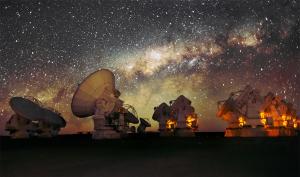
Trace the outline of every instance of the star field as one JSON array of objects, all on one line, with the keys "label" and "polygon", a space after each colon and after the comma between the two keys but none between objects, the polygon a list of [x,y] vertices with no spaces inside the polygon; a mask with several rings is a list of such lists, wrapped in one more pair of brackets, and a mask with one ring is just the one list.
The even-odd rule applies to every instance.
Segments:
[{"label": "star field", "polygon": [[[156,0],[124,1],[94,0],[57,1],[43,0],[41,1],[0,1],[0,132],[4,133],[4,124],[12,113],[8,103],[10,97],[27,95],[34,96],[46,105],[53,107],[62,113],[68,123],[62,133],[72,133],[80,131],[91,131],[93,126],[91,119],[80,119],[71,114],[70,105],[73,94],[78,84],[90,73],[100,68],[108,68],[114,71],[116,76],[117,88],[122,92],[121,99],[135,107],[140,117],[151,118],[153,111],[153,107],[158,105],[162,102],[168,102],[183,94],[190,99],[200,118],[199,131],[222,131],[226,123],[215,117],[217,101],[226,99],[230,92],[238,90],[249,84],[259,89],[264,96],[269,90],[283,96],[300,111],[300,3],[295,0],[274,1],[222,1],[214,0],[186,1],[172,0],[163,1]],[[157,124],[152,120],[152,130],[157,130]]]}]

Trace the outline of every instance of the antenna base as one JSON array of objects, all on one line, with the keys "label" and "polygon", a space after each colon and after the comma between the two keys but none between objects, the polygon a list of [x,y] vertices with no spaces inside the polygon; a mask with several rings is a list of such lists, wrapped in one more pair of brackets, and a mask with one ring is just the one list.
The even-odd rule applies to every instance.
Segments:
[{"label": "antenna base", "polygon": [[95,130],[92,135],[92,138],[97,140],[104,139],[120,139],[121,137],[120,133],[119,133],[112,129],[104,129],[102,130]]},{"label": "antenna base", "polygon": [[93,116],[94,124],[94,130],[92,136],[93,139],[117,139],[121,138],[121,135],[111,127],[106,125],[105,118],[104,114],[98,114]]}]

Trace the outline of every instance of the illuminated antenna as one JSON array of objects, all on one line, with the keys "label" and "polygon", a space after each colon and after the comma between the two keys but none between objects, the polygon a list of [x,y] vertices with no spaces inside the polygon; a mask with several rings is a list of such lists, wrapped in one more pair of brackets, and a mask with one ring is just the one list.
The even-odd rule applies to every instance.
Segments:
[{"label": "illuminated antenna", "polygon": [[121,137],[121,133],[126,132],[126,123],[133,123],[138,121],[134,114],[136,113],[133,107],[129,107],[132,111],[132,113],[126,110],[123,106],[123,101],[119,99],[120,93],[115,87],[115,76],[110,70],[106,69],[101,69],[89,75],[78,87],[73,97],[71,105],[72,110],[73,114],[80,118],[86,118],[93,115],[94,124],[93,139],[106,139],[119,138]]}]

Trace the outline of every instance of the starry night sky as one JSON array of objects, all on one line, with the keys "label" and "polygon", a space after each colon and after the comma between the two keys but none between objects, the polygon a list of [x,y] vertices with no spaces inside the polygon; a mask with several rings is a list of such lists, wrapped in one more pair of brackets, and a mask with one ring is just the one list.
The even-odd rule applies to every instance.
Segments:
[{"label": "starry night sky", "polygon": [[[153,107],[158,105],[162,102],[168,102],[183,94],[190,99],[200,118],[199,126],[201,131],[223,131],[227,123],[216,117],[216,102],[227,98],[230,92],[239,90],[248,84],[261,90],[262,96],[271,91],[282,96],[294,104],[300,114],[300,2],[295,0],[259,1],[227,0],[229,1],[207,0],[190,1],[166,0],[141,1],[80,0],[4,1],[0,0],[0,133],[4,134],[4,124],[12,113],[8,103],[10,97],[27,95],[36,97],[47,106],[53,107],[62,113],[68,123],[62,133],[72,133],[80,131],[90,131],[94,128],[91,119],[78,119],[71,113],[70,105],[73,94],[78,84],[89,74],[100,68],[108,68],[115,72],[117,87],[122,92],[121,99],[135,107],[140,117],[151,118],[153,111]],[[157,122],[151,121],[153,130],[157,130]]]}]

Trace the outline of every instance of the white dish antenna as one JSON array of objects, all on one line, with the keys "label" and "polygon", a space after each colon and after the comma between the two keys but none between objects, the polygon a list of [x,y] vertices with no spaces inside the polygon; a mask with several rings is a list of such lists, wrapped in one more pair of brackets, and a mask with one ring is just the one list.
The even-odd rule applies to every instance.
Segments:
[{"label": "white dish antenna", "polygon": [[136,112],[132,106],[123,104],[123,101],[119,99],[120,93],[115,87],[115,79],[114,75],[110,70],[106,69],[101,69],[91,74],[86,78],[82,82],[78,87],[74,94],[71,105],[71,108],[74,115],[81,118],[92,116],[94,124],[93,139],[107,139],[120,138],[121,134],[125,133],[128,129],[128,123],[132,123],[135,124],[139,122]]},{"label": "white dish antenna", "polygon": [[[91,74],[85,79],[83,81],[78,87],[73,97],[71,105],[72,110],[73,114],[81,118],[88,117],[94,115],[96,110],[96,101],[103,97],[105,97],[109,99],[109,97],[113,98],[114,97],[119,97],[120,93],[120,92],[115,89],[115,78],[113,73],[109,70],[105,69],[101,69]],[[107,109],[111,111],[114,107],[114,104],[110,105],[110,104],[106,105],[102,105]]]}]

